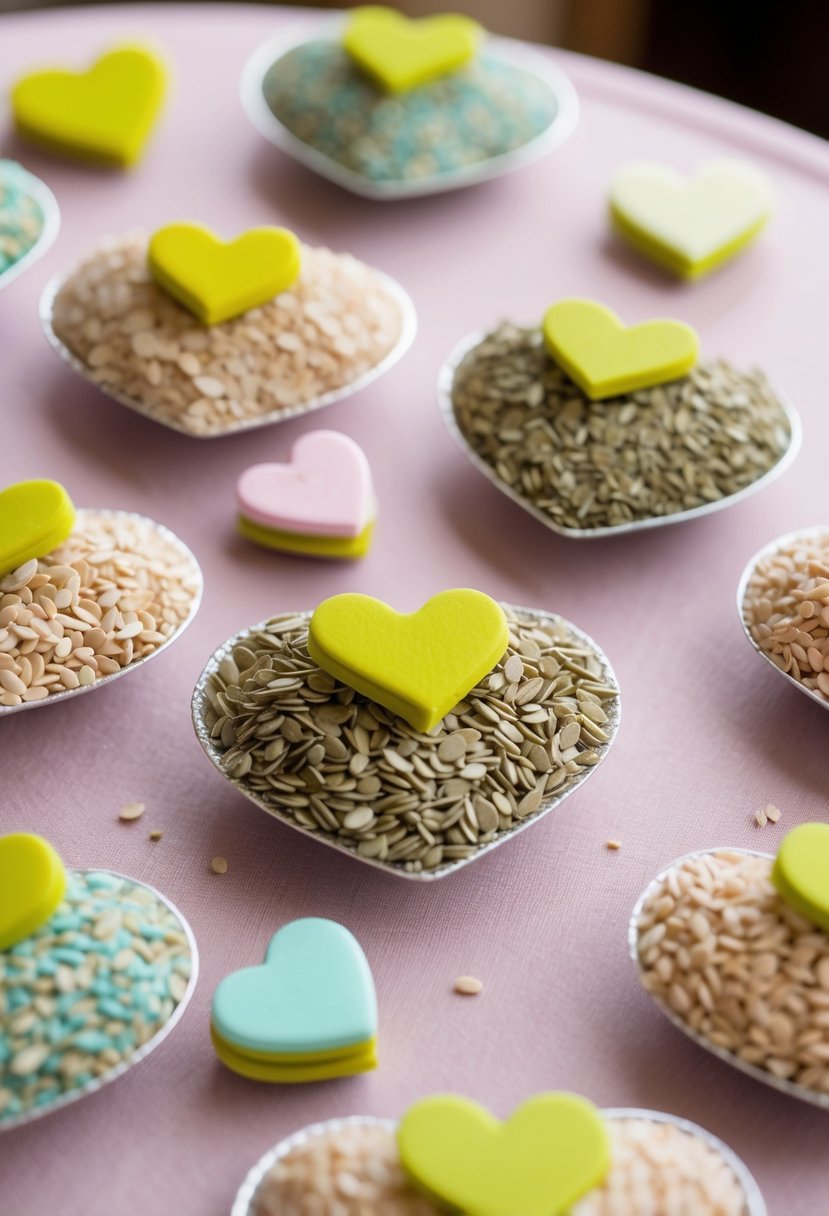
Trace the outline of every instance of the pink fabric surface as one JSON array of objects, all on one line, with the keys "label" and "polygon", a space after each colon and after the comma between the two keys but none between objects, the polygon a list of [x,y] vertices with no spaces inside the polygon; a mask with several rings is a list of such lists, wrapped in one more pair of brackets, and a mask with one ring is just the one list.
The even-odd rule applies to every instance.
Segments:
[{"label": "pink fabric surface", "polygon": [[[725,103],[611,66],[551,51],[579,88],[584,114],[573,140],[543,162],[476,190],[392,205],[357,200],[295,165],[248,126],[237,97],[240,69],[253,48],[297,14],[219,4],[78,10],[0,17],[0,86],[43,59],[81,65],[118,37],[153,38],[174,65],[176,89],[146,160],[127,176],[94,173],[17,145],[3,113],[0,146],[52,185],[63,210],[63,231],[47,258],[0,297],[0,483],[42,474],[63,480],[79,504],[141,510],[175,529],[199,556],[207,579],[204,607],[188,634],[147,669],[77,702],[13,716],[0,726],[0,827],[47,834],[71,865],[110,867],[158,885],[192,922],[203,970],[193,1003],[167,1043],[126,1077],[75,1107],[0,1138],[1,1216],[94,1216],[138,1210],[145,1216],[225,1216],[247,1168],[275,1141],[310,1121],[350,1114],[398,1115],[416,1097],[446,1089],[468,1093],[502,1115],[539,1088],[573,1088],[600,1104],[657,1108],[692,1118],[728,1141],[756,1173],[773,1216],[814,1216],[827,1209],[826,1115],[765,1088],[707,1055],[672,1028],[642,992],[626,950],[626,921],[639,890],[667,862],[691,848],[735,845],[773,849],[786,827],[827,815],[827,715],[776,677],[743,640],[733,597],[746,558],[776,534],[825,521],[827,410],[820,370],[826,347],[829,151],[817,140]],[[449,585],[476,586],[499,598],[561,612],[603,644],[622,682],[623,728],[605,766],[560,810],[504,848],[441,883],[420,886],[374,872],[277,824],[226,786],[202,754],[189,721],[189,693],[210,651],[231,633],[276,611],[305,608],[340,590],[363,590],[408,610]],[[764,367],[801,410],[807,439],[794,469],[757,498],[701,522],[591,544],[557,538],[504,498],[468,464],[444,431],[434,403],[437,367],[459,337],[504,317],[532,324],[553,299],[570,293],[599,297],[631,321],[672,313],[698,327],[705,352]],[[168,431],[110,402],[60,364],[40,335],[35,306],[45,281],[89,250],[101,235],[193,217],[229,234],[258,223],[285,223],[308,241],[350,251],[401,280],[419,308],[420,336],[403,363],[352,401],[263,432],[202,443]],[[308,1087],[273,1088],[236,1078],[215,1061],[207,1032],[211,991],[228,970],[260,960],[269,936],[287,919],[311,914],[337,918],[358,936],[374,969],[381,1014],[381,1065],[376,1075]],[[683,169],[717,154],[749,155],[773,177],[779,210],[753,252],[697,286],[674,285],[607,237],[604,195],[613,169],[630,158],[662,159]],[[319,425],[345,430],[366,448],[381,509],[373,552],[359,565],[330,565],[261,552],[234,537],[234,484],[241,470],[260,460],[285,460],[297,435]],[[457,973],[480,975],[486,990],[473,1000],[451,994]],[[752,812],[770,800],[782,807],[780,827],[756,831]],[[145,800],[148,813],[133,826],[115,820],[120,805]],[[229,859],[224,877],[209,872],[215,853]]]}]

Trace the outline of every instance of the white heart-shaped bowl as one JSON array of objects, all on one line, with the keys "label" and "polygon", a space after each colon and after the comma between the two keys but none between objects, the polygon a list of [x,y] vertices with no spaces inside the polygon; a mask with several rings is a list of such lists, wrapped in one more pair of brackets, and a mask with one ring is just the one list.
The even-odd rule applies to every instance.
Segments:
[{"label": "white heart-shaped bowl", "polygon": [[532,73],[546,83],[556,102],[556,114],[546,129],[522,146],[482,162],[422,179],[410,180],[375,181],[348,168],[297,137],[276,117],[265,100],[263,84],[268,71],[281,56],[310,39],[329,38],[333,41],[341,41],[345,18],[304,26],[269,40],[252,55],[243,70],[240,85],[242,104],[251,123],[263,136],[282,151],[320,176],[359,196],[374,200],[389,201],[441,193],[481,183],[514,171],[546,155],[565,142],[575,129],[580,114],[576,90],[567,76],[544,56],[527,44],[516,40],[487,36],[486,45],[500,59]]},{"label": "white heart-shaped bowl", "polygon": [[[101,1075],[93,1077],[87,1083],[65,1091],[46,1105],[35,1107],[6,1118],[0,1113],[0,1132],[27,1124],[68,1106],[94,1093],[123,1075],[153,1052],[169,1035],[183,1016],[197,983],[199,964],[197,944],[190,925],[177,908],[163,895],[150,885],[113,871],[97,870],[75,870],[78,875],[104,874],[130,883],[147,891],[171,912],[186,939],[190,963],[190,972],[185,991],[168,1018],[156,1033],[128,1056],[110,1067]],[[5,1024],[13,1015],[0,1014],[0,1031],[5,1031]],[[3,1089],[3,1067],[0,1065],[0,1090]],[[0,953],[1,960],[5,953]]]},{"label": "white heart-shaped bowl", "polygon": [[598,539],[682,523],[718,512],[745,500],[765,487],[785,472],[797,456],[802,440],[802,429],[798,413],[786,398],[775,392],[789,424],[790,438],[788,447],[776,464],[759,478],[736,493],[699,506],[669,515],[650,517],[610,526],[580,529],[560,525],[502,480],[494,469],[472,449],[458,426],[453,407],[452,395],[455,372],[466,355],[488,335],[482,330],[470,334],[457,345],[440,369],[437,391],[440,414],[447,429],[472,464],[500,491],[554,533],[575,539]]},{"label": "white heart-shaped bowl", "polygon": [[73,352],[56,333],[53,326],[53,313],[55,298],[71,272],[53,277],[46,285],[39,301],[39,319],[45,338],[50,346],[70,368],[110,399],[163,426],[196,439],[210,439],[261,428],[312,412],[353,396],[393,367],[405,354],[414,341],[417,325],[415,308],[410,296],[398,282],[382,272],[372,268],[373,274],[399,308],[401,319],[400,333],[396,343],[383,359],[349,383],[312,398],[303,403],[273,410],[266,414],[234,419],[214,430],[199,432],[178,423],[175,419],[160,415],[146,402],[126,394],[114,386],[105,386],[92,377],[89,366]]},{"label": "white heart-shaped bowl", "polygon": [[[587,780],[606,758],[618,730],[621,714],[621,700],[615,675],[607,657],[589,636],[556,614],[504,604],[504,608],[539,620],[563,624],[572,639],[593,651],[600,665],[604,682],[617,690],[615,696],[605,704],[607,720],[602,726],[608,740],[594,748],[600,759],[591,766],[582,766],[562,790],[554,790],[545,796],[538,810],[518,821],[490,841],[478,846],[470,856],[450,860],[433,870],[407,871],[402,864],[366,857],[334,835],[307,829],[282,808],[262,798],[241,779],[229,775],[222,766],[222,751],[216,747],[206,720],[210,707],[208,687],[225,659],[231,656],[235,647],[246,642],[252,634],[266,626],[268,622],[261,622],[227,640],[212,655],[197,682],[192,699],[192,719],[197,736],[207,756],[224,778],[248,799],[284,824],[323,844],[375,868],[413,881],[426,882],[435,881],[457,872],[480,857],[500,847],[540,821]],[[289,615],[310,619],[311,612],[297,612]]]},{"label": "white heart-shaped bowl", "polygon": [[829,709],[829,700],[817,689],[810,689],[787,672],[778,667],[771,656],[764,651],[751,631],[746,602],[747,589],[756,567],[760,561],[775,554],[779,550],[799,540],[824,539],[829,553],[829,526],[821,525],[786,534],[777,538],[765,546],[750,559],[742,573],[737,587],[737,609],[744,634],[752,647],[773,670],[801,693],[805,695],[825,709]]},{"label": "white heart-shaped bowl", "polygon": [[135,521],[151,526],[156,533],[178,552],[183,563],[189,567],[192,590],[192,597],[187,615],[169,637],[148,654],[135,660],[112,674],[101,676],[90,684],[54,693],[41,700],[25,701],[17,705],[6,706],[0,705],[0,717],[26,710],[41,708],[64,702],[80,695],[90,693],[107,686],[116,680],[136,671],[156,657],[176,641],[193,620],[199,608],[203,592],[203,576],[198,561],[188,547],[171,531],[163,525],[137,513],[112,510],[87,509],[78,509],[78,516],[81,520],[84,514]]},{"label": "white heart-shaped bowl", "polygon": [[[807,1088],[742,1059],[734,1053],[714,1043],[691,1027],[687,1022],[656,996],[648,993],[654,1003],[669,1021],[695,1043],[733,1068],[776,1090],[820,1108],[829,1110],[829,1095]],[[641,979],[644,974],[639,952],[639,924],[644,907],[656,890],[660,889],[667,875],[685,862],[697,857],[724,853],[748,857],[761,857],[773,862],[773,856],[760,851],[736,848],[699,850],[683,855],[664,868],[647,886],[635,904],[628,927],[628,946],[630,955]]]},{"label": "white heart-shaped bowl", "polygon": [[[0,290],[8,286],[17,278],[24,273],[40,259],[54,242],[60,227],[60,213],[57,201],[53,193],[44,182],[18,165],[15,165],[16,176],[21,177],[26,187],[26,192],[38,205],[43,217],[43,225],[37,240],[27,252],[4,271],[0,272]],[[0,159],[0,186],[2,183],[4,162]]]},{"label": "white heart-shaped bowl", "polygon": [[[249,1172],[238,1192],[230,1216],[257,1216],[254,1203],[257,1190],[264,1178],[276,1163],[288,1156],[293,1151],[317,1137],[328,1134],[335,1134],[345,1128],[358,1126],[382,1128],[392,1132],[398,1127],[395,1120],[364,1116],[333,1119],[307,1126],[286,1138],[262,1156]],[[728,1146],[711,1133],[688,1120],[661,1112],[635,1108],[609,1108],[600,1112],[608,1121],[645,1120],[661,1124],[669,1124],[702,1142],[720,1155],[736,1177],[745,1197],[744,1216],[767,1216],[767,1209],[757,1183],[745,1164]]]}]

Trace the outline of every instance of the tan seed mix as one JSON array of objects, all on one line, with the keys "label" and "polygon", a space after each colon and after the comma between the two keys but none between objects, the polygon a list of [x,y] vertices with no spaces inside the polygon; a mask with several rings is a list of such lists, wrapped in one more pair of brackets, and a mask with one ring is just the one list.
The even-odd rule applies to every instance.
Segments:
[{"label": "tan seed mix", "polygon": [[754,482],[776,464],[788,446],[791,432],[785,413],[761,372],[740,373],[724,361],[701,363],[686,377],[658,387],[596,403],[590,402],[547,354],[540,330],[503,324],[464,357],[454,377],[453,408],[457,424],[472,449],[512,490],[563,527],[586,529],[618,525],[695,508],[735,493]]},{"label": "tan seed mix", "polygon": [[118,818],[123,821],[134,821],[141,817],[144,813],[146,808],[144,803],[137,802],[133,802],[121,807]]},{"label": "tan seed mix", "polygon": [[409,1182],[399,1160],[394,1133],[383,1127],[352,1125],[311,1136],[274,1165],[259,1184],[252,1205],[252,1216],[342,1216],[439,1216],[438,1209]]},{"label": "tan seed mix", "polygon": [[760,648],[778,667],[825,700],[829,702],[829,530],[824,535],[792,542],[757,562],[746,589],[743,606],[743,614],[746,625]]},{"label": "tan seed mix", "polygon": [[303,269],[297,282],[270,302],[226,323],[206,328],[151,280],[146,267],[146,238],[139,233],[104,243],[66,279],[54,301],[53,328],[58,337],[87,367],[91,378],[103,388],[141,402],[143,409],[157,419],[201,435],[217,434],[241,420],[297,407],[354,381],[382,361],[397,343],[402,329],[401,309],[374,271],[351,256],[303,246]]},{"label": "tan seed mix", "polygon": [[228,868],[227,860],[221,856],[214,856],[211,861],[211,868],[213,872],[220,875],[225,874]]},{"label": "tan seed mix", "polygon": [[[307,650],[308,614],[275,617],[237,643],[208,683],[206,725],[226,773],[276,810],[293,817],[304,828],[337,838],[364,856],[400,865],[412,872],[431,870],[473,853],[538,810],[545,798],[562,793],[585,768],[599,762],[615,717],[617,692],[597,654],[562,623],[509,612],[510,640],[505,657],[429,735],[420,733],[406,722],[333,678],[312,663]],[[522,674],[516,682],[507,681],[506,666],[520,654]]]},{"label": "tan seed mix", "polygon": [[571,1216],[748,1216],[745,1192],[729,1163],[715,1147],[677,1126],[643,1118],[609,1119],[607,1124],[611,1142],[612,1167],[603,1186],[580,1201],[572,1210]]},{"label": "tan seed mix", "polygon": [[690,858],[671,870],[647,900],[639,924],[639,953],[644,985],[665,1007],[712,1043],[775,1076],[829,1094],[829,936],[799,916],[780,897],[771,883],[771,860],[724,851]]},{"label": "tan seed mix", "polygon": [[482,981],[474,977],[464,975],[459,977],[455,980],[454,989],[455,992],[462,995],[477,995],[482,991],[484,986]]},{"label": "tan seed mix", "polygon": [[66,542],[46,557],[31,561],[0,580],[0,706],[13,706],[91,684],[149,655],[172,636],[189,615],[200,582],[194,564],[150,522],[119,514],[84,510],[77,513],[75,529]]}]

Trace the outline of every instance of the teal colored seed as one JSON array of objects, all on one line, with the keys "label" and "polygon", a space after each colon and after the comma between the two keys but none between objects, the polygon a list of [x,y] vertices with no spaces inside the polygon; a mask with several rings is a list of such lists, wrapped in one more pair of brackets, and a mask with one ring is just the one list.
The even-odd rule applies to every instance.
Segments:
[{"label": "teal colored seed", "polygon": [[124,1006],[119,1002],[115,1000],[106,998],[99,1001],[97,1008],[102,1015],[114,1020],[124,1020],[129,1016]]},{"label": "teal colored seed", "polygon": [[34,1100],[35,1107],[43,1107],[49,1105],[55,1098],[59,1096],[61,1091],[58,1086],[54,1085],[39,1089]]},{"label": "teal colored seed", "polygon": [[136,1036],[134,1030],[127,1028],[113,1037],[113,1046],[123,1055],[133,1050],[136,1045]]},{"label": "teal colored seed", "polygon": [[16,1011],[26,1007],[30,1004],[30,994],[26,988],[12,987],[7,994],[8,1007],[10,1012]]},{"label": "teal colored seed", "polygon": [[60,947],[52,951],[52,958],[59,962],[61,962],[73,967],[81,966],[85,961],[85,955],[83,951],[66,947]]},{"label": "teal colored seed", "polygon": [[35,945],[32,938],[27,938],[11,947],[8,953],[10,954],[12,962],[18,958],[24,958],[33,956],[35,951]]},{"label": "teal colored seed", "polygon": [[73,1040],[73,1046],[78,1050],[91,1053],[98,1053],[113,1045],[110,1037],[99,1031],[95,1030],[90,1030],[77,1035]]},{"label": "teal colored seed", "polygon": [[57,970],[57,963],[51,957],[44,955],[38,960],[37,969],[37,974],[42,977],[49,976],[54,976]]},{"label": "teal colored seed", "polygon": [[57,934],[76,930],[82,925],[82,918],[76,913],[64,914],[55,914],[48,923],[49,930]]}]

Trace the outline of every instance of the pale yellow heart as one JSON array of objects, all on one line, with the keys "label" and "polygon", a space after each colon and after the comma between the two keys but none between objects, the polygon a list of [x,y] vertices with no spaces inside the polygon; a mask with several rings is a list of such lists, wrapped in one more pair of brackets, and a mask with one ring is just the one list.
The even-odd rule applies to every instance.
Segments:
[{"label": "pale yellow heart", "polygon": [[591,399],[598,400],[654,386],[686,375],[696,363],[698,352],[698,337],[690,326],[674,320],[653,320],[627,328],[613,311],[597,302],[581,299],[566,299],[555,304],[544,314],[543,329],[546,345],[551,356]]},{"label": "pale yellow heart", "polygon": [[341,594],[324,601],[316,608],[309,626],[308,651],[314,662],[338,679],[407,720],[418,730],[429,733],[503,656],[509,641],[507,621],[501,606],[481,592],[466,588],[440,592],[414,613],[403,615],[379,600],[360,594]]},{"label": "pale yellow heart", "polygon": [[224,242],[206,227],[188,223],[175,223],[154,232],[148,247],[148,266],[156,282],[206,325],[217,325],[264,303],[288,288],[298,277],[301,267],[301,247],[295,235],[284,228],[264,227],[249,230],[233,240]]},{"label": "pale yellow heart", "polygon": [[622,236],[639,251],[685,279],[700,277],[724,263],[750,244],[765,226],[772,210],[772,193],[766,177],[751,165],[737,160],[720,160],[704,166],[688,179],[667,166],[648,163],[633,163],[622,168],[611,183],[610,208],[613,224]]},{"label": "pale yellow heart", "polygon": [[85,73],[57,70],[38,71],[23,77],[12,87],[11,102],[16,128],[21,135],[59,152],[106,165],[129,166],[140,158],[160,110],[166,87],[166,69],[156,55],[142,46],[126,46],[104,55]]},{"label": "pale yellow heart", "polygon": [[474,58],[483,31],[478,23],[466,16],[447,14],[413,20],[388,7],[366,6],[353,10],[345,30],[343,41],[344,48],[354,61],[387,91],[393,93],[405,92],[455,71]]},{"label": "pale yellow heart", "polygon": [[601,1113],[586,1100],[568,1093],[547,1093],[536,1096],[519,1107],[505,1124],[500,1122],[484,1108],[464,1098],[451,1095],[432,1096],[417,1103],[403,1116],[398,1129],[398,1148],[404,1168],[429,1196],[470,1216],[563,1216],[586,1193],[602,1183],[610,1167],[609,1137]]}]

